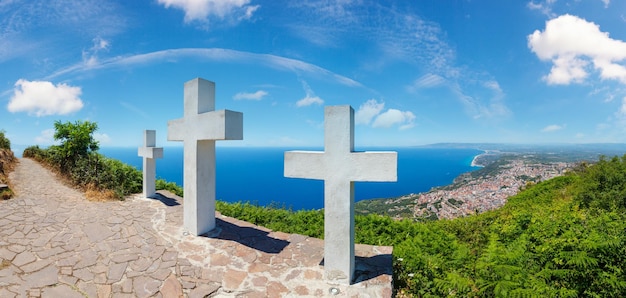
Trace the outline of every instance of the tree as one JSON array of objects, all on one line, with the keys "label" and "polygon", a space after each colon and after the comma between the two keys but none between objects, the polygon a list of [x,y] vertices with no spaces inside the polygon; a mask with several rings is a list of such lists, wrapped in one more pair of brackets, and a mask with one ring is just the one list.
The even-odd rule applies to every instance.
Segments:
[{"label": "tree", "polygon": [[63,123],[60,121],[55,121],[54,125],[55,129],[54,139],[62,143],[58,146],[53,146],[51,147],[53,154],[53,162],[60,166],[61,170],[65,171],[72,167],[77,162],[79,158],[88,156],[89,153],[99,150],[99,144],[93,137],[93,132],[97,130],[97,124],[89,121],[77,121],[74,123],[69,122]]},{"label": "tree", "polygon": [[10,150],[10,140],[5,136],[5,132],[4,130],[0,130],[0,149],[5,149]]}]

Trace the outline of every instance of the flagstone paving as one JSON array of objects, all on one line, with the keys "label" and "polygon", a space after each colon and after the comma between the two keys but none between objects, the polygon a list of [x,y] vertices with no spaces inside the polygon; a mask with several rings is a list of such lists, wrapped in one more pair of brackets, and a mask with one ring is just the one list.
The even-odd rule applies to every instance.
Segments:
[{"label": "flagstone paving", "polygon": [[182,231],[182,199],[168,192],[161,192],[153,198],[144,198],[139,195],[115,202],[91,202],[85,199],[83,193],[63,185],[53,174],[30,159],[20,159],[18,166],[9,176],[17,196],[10,200],[0,202],[0,297],[308,297],[334,296],[341,297],[388,297],[392,295],[392,275],[391,247],[356,245],[356,281],[351,285],[331,285],[323,279],[323,240],[292,234],[277,232],[218,214],[216,231],[196,238]]}]

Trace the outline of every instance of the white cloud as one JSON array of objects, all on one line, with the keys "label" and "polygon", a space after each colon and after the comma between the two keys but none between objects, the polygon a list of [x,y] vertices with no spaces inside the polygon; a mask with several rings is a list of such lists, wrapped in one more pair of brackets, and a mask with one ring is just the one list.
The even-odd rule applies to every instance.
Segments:
[{"label": "white cloud", "polygon": [[609,3],[610,5],[610,0],[601,0],[604,4],[606,9],[607,7],[608,9]]},{"label": "white cloud", "polygon": [[374,99],[370,99],[361,105],[355,114],[355,124],[360,124],[369,125],[374,117],[380,114],[384,108],[384,103],[379,103]]},{"label": "white cloud", "polygon": [[53,143],[54,141],[54,136],[55,130],[53,129],[47,129],[43,131],[42,131],[39,136],[35,137],[35,143],[39,145],[39,144],[44,145],[49,145]]},{"label": "white cloud", "polygon": [[360,124],[369,125],[371,122],[371,126],[375,128],[388,128],[395,125],[399,125],[400,130],[408,129],[414,127],[414,121],[416,117],[411,111],[402,111],[395,109],[388,109],[387,111],[383,112],[385,104],[374,99],[370,99],[360,106],[355,115],[355,123]]},{"label": "white cloud", "polygon": [[375,128],[379,127],[388,128],[394,125],[398,124],[402,124],[400,129],[407,129],[413,127],[413,123],[416,117],[412,112],[408,111],[402,111],[395,109],[388,109],[387,111],[377,116],[371,126]]},{"label": "white cloud", "polygon": [[250,0],[158,0],[158,3],[163,5],[167,8],[172,7],[183,10],[185,13],[185,22],[200,21],[205,21],[211,17],[216,17],[223,20],[231,16],[238,20],[250,19],[255,11],[261,6],[257,5],[249,5]]},{"label": "white cloud", "polygon": [[312,96],[308,95],[307,96],[297,101],[296,104],[297,107],[303,107],[312,105],[314,104],[321,105],[325,102],[322,99],[316,96]]},{"label": "white cloud", "polygon": [[319,97],[315,96],[313,91],[305,81],[302,81],[303,89],[305,90],[306,96],[296,102],[296,106],[299,107],[303,107],[312,105],[314,104],[321,105],[325,102]]},{"label": "white cloud", "polygon": [[545,127],[540,131],[544,132],[553,132],[564,129],[565,127],[565,125],[556,125],[552,124],[554,125],[549,125]]},{"label": "white cloud", "polygon": [[111,138],[105,133],[94,133],[93,135],[94,139],[100,143],[101,144],[107,144],[111,142]]},{"label": "white cloud", "polygon": [[251,93],[241,92],[234,95],[233,98],[235,100],[256,100],[258,101],[264,98],[269,93],[263,90],[258,90],[257,92]]},{"label": "white cloud", "polygon": [[15,83],[14,94],[11,98],[7,108],[11,113],[20,112],[27,112],[38,117],[50,115],[63,115],[78,111],[83,108],[83,102],[79,97],[82,92],[80,87],[74,87],[63,83],[55,85],[47,81],[29,81],[21,79]]},{"label": "white cloud", "polygon": [[553,62],[552,71],[543,79],[549,84],[559,84],[582,83],[588,78],[591,64],[598,71],[601,79],[617,80],[626,85],[626,68],[623,63],[626,58],[626,42],[610,38],[609,33],[600,31],[599,25],[571,15],[563,15],[546,22],[546,26],[543,32],[537,30],[528,37],[528,46],[541,60]]}]

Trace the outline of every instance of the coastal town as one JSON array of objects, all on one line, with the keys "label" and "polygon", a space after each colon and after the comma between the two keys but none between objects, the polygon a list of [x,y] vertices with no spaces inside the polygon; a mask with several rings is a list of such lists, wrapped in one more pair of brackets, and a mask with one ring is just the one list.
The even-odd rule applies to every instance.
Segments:
[{"label": "coastal town", "polygon": [[357,207],[357,212],[386,214],[397,219],[408,218],[424,220],[449,219],[471,215],[495,209],[504,205],[509,197],[514,195],[529,185],[553,178],[564,174],[579,162],[549,160],[532,155],[514,154],[504,154],[500,152],[487,151],[473,159],[472,165],[481,167],[481,169],[460,175],[451,185],[434,188],[427,192],[416,194],[410,194],[397,198],[373,201],[366,207]]},{"label": "coastal town", "polygon": [[566,162],[544,163],[538,163],[522,159],[511,159],[495,166],[499,167],[497,174],[474,177],[468,173],[456,179],[453,185],[414,196],[415,204],[413,211],[414,217],[435,217],[441,219],[449,219],[479,213],[498,208],[505,204],[508,197],[516,194],[528,184],[538,182],[562,175],[574,165]]}]

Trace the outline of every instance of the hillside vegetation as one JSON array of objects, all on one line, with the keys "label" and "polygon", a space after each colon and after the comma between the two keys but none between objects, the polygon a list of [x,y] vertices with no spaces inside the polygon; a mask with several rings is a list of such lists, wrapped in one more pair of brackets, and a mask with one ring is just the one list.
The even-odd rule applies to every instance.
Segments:
[{"label": "hillside vegetation", "polygon": [[[601,159],[597,164],[590,166],[582,165],[564,176],[538,183],[510,198],[502,208],[480,214],[452,220],[443,220],[421,223],[405,220],[395,221],[389,217],[371,214],[355,216],[356,242],[365,244],[394,246],[394,285],[400,295],[422,297],[626,297],[626,156]],[[67,175],[78,185],[93,185],[99,189],[108,189],[120,195],[140,191],[141,175],[135,168],[96,154],[97,146],[74,146],[73,139],[89,144],[93,140],[71,131],[94,127],[78,122],[74,124],[58,124],[69,126],[70,133],[60,135],[63,144],[45,149],[30,147],[24,153],[25,158],[30,156],[52,165]],[[217,210],[224,214],[275,230],[323,238],[323,211],[293,211],[271,206],[258,206],[248,203],[217,203]],[[169,190],[183,196],[181,186],[160,180],[156,188]]]},{"label": "hillside vegetation", "polygon": [[12,171],[17,161],[11,149],[11,144],[9,140],[5,135],[4,131],[0,130],[0,184],[8,185],[8,188],[0,188],[0,199],[5,200],[10,199],[14,194],[10,187],[10,184],[8,180],[8,173]]},{"label": "hillside vegetation", "polygon": [[[420,223],[407,220],[395,221],[388,217],[376,215],[356,216],[356,242],[365,244],[394,246],[394,285],[401,294],[418,297],[626,297],[626,174],[626,155],[621,158],[602,159],[594,166],[581,166],[567,175],[539,183],[510,198],[502,208],[469,217]],[[243,203],[230,204],[219,202],[218,209],[221,213],[276,230],[323,238],[323,211],[292,211]]]}]

